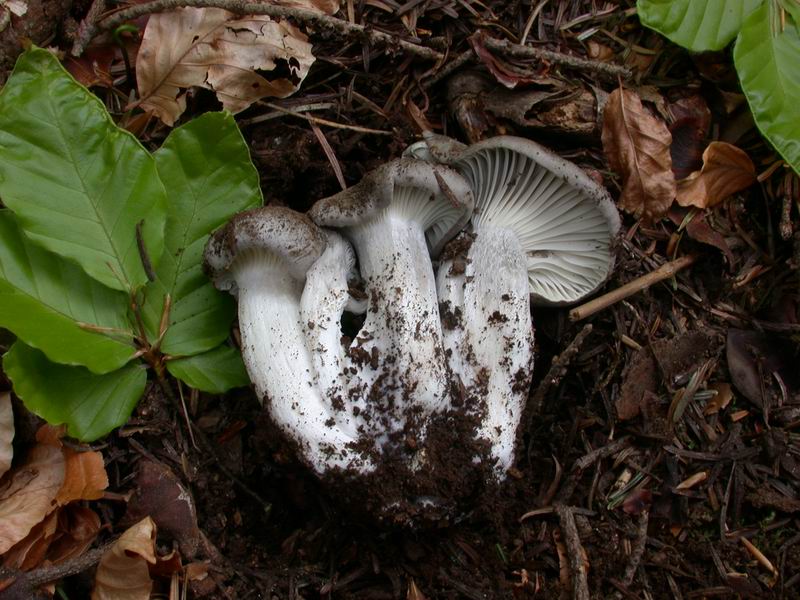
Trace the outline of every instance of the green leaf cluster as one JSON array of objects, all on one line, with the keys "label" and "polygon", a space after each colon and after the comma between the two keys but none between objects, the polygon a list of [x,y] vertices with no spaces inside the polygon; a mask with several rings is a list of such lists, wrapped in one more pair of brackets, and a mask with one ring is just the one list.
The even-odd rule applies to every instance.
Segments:
[{"label": "green leaf cluster", "polygon": [[637,0],[637,10],[642,23],[664,35],[672,41],[692,51],[698,52],[722,49],[735,39],[733,55],[738,76],[758,128],[796,172],[800,174],[800,6],[795,0]]},{"label": "green leaf cluster", "polygon": [[115,124],[99,99],[74,80],[50,52],[35,48],[22,55],[0,95],[0,199],[6,208],[0,210],[0,326],[13,332],[18,339],[3,358],[3,368],[28,408],[52,423],[66,423],[70,435],[86,441],[95,440],[126,421],[146,387],[147,366],[139,357],[146,353],[160,357],[171,374],[197,389],[217,393],[248,383],[239,353],[225,343],[236,311],[231,297],[214,289],[201,270],[203,248],[210,233],[236,213],[262,204],[259,179],[235,120],[227,113],[210,113],[172,131],[159,150],[151,154],[132,135]]}]

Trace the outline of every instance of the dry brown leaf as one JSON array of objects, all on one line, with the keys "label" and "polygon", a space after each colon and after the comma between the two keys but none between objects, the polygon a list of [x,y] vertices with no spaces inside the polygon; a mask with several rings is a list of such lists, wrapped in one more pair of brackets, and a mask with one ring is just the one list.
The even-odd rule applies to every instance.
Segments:
[{"label": "dry brown leaf", "polygon": [[2,565],[7,568],[27,571],[39,566],[46,560],[49,564],[56,564],[82,554],[91,546],[101,527],[99,516],[90,509],[75,503],[52,512],[41,522],[37,524],[25,538],[16,544],[3,555]]},{"label": "dry brown leaf", "polygon": [[66,470],[64,483],[56,498],[59,505],[64,505],[74,500],[92,500],[101,498],[109,483],[103,460],[102,453],[93,451],[77,452],[71,448],[63,447],[66,464]]},{"label": "dry brown leaf", "polygon": [[14,419],[10,395],[7,391],[0,393],[0,478],[10,469],[13,456],[13,450],[12,443],[14,436]]},{"label": "dry brown leaf", "polygon": [[283,6],[309,9],[313,10],[317,10],[326,14],[331,15],[337,12],[340,7],[340,0],[281,0],[279,5]]},{"label": "dry brown leaf", "polygon": [[412,577],[409,581],[407,595],[407,600],[427,600],[426,596],[421,592]]},{"label": "dry brown leaf", "polygon": [[756,171],[753,162],[743,150],[725,142],[711,142],[703,153],[703,165],[700,171],[696,171],[677,183],[677,201],[682,206],[695,206],[702,209],[713,207],[731,195],[745,189],[756,182]]},{"label": "dry brown leaf", "polygon": [[47,554],[47,560],[54,564],[56,564],[81,555],[91,546],[100,530],[101,526],[100,518],[93,510],[78,503],[74,503],[61,509],[58,514],[58,530]]},{"label": "dry brown leaf", "polygon": [[[156,115],[168,125],[172,125],[186,108],[186,88],[197,86],[213,90],[226,109],[236,114],[265,96],[284,98],[297,90],[314,60],[307,38],[301,31],[286,21],[277,22],[266,16],[238,16],[218,8],[182,8],[174,11],[153,15],[149,20],[136,61],[136,69],[141,108]],[[285,77],[268,80],[255,72],[274,70],[280,61],[290,73]]]},{"label": "dry brown leaf", "polygon": [[31,451],[26,462],[14,471],[8,485],[0,493],[0,554],[4,553],[12,546],[27,536],[33,527],[40,522],[56,507],[55,498],[64,481],[65,473],[65,462],[61,448],[45,445],[37,445]]},{"label": "dry brown leaf", "polygon": [[35,438],[38,443],[55,447],[62,448],[63,445],[61,440],[66,434],[66,425],[56,425],[44,424],[36,431]]},{"label": "dry brown leaf", "polygon": [[59,510],[54,510],[43,521],[34,526],[26,537],[17,543],[3,555],[2,565],[6,568],[28,571],[39,565],[44,559],[56,534],[59,517]]},{"label": "dry brown leaf", "polygon": [[685,178],[702,166],[702,155],[711,125],[711,112],[703,96],[696,94],[678,100],[670,104],[668,109],[673,119],[669,128],[672,136],[671,153],[673,173],[677,179]]},{"label": "dry brown leaf", "polygon": [[200,581],[204,579],[208,576],[209,565],[209,561],[196,561],[185,566],[185,576],[187,581]]},{"label": "dry brown leaf", "polygon": [[730,403],[733,397],[732,389],[730,383],[716,383],[709,388],[716,391],[716,395],[709,400],[703,412],[704,415],[711,415],[716,414],[721,410],[727,407]]},{"label": "dry brown leaf", "polygon": [[611,167],[623,177],[623,188],[619,203],[621,208],[648,222],[659,219],[665,215],[676,194],[676,186],[670,153],[671,135],[665,123],[652,115],[644,108],[638,95],[631,91],[620,88],[610,94],[604,110],[602,140],[604,151]]},{"label": "dry brown leaf", "polygon": [[152,587],[152,581],[149,574],[148,563],[156,564],[155,548],[156,524],[147,516],[124,532],[110,550],[107,551],[101,559],[96,572],[94,589],[92,593],[92,600],[148,600]]}]

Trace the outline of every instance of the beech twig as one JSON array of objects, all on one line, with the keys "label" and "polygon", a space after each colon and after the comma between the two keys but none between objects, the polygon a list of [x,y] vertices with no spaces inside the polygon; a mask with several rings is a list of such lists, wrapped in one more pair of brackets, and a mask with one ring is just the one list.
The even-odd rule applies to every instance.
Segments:
[{"label": "beech twig", "polygon": [[137,4],[117,12],[101,20],[92,27],[90,38],[100,29],[111,30],[127,21],[146,15],[164,12],[183,7],[192,7],[201,8],[212,7],[221,8],[237,14],[250,15],[264,15],[279,19],[291,19],[315,26],[320,30],[330,31],[343,35],[362,36],[374,46],[395,46],[418,57],[429,60],[440,61],[445,56],[436,50],[401,39],[394,35],[336,18],[317,11],[302,8],[236,0],[155,0],[142,4]]},{"label": "beech twig", "polygon": [[530,403],[531,409],[530,419],[540,411],[545,397],[550,390],[557,385],[566,374],[570,363],[582,346],[585,339],[592,331],[592,325],[587,323],[562,353],[553,358],[550,369],[537,388]]},{"label": "beech twig", "polygon": [[487,37],[482,40],[483,45],[490,50],[501,53],[514,58],[533,58],[581,70],[592,72],[614,80],[618,78],[629,79],[632,75],[631,70],[624,66],[592,60],[540,48],[515,44],[506,40]]},{"label": "beech twig", "polygon": [[584,552],[577,529],[573,512],[570,507],[563,505],[556,505],[555,509],[558,516],[566,548],[572,586],[572,600],[590,600],[587,576],[584,560]]},{"label": "beech twig", "polygon": [[[149,2],[128,7],[94,23],[88,23],[81,33],[81,38],[89,40],[100,30],[112,30],[125,22],[145,15],[163,12],[183,7],[212,7],[221,8],[237,14],[265,15],[277,19],[290,19],[317,27],[319,31],[333,32],[345,36],[361,36],[374,46],[395,47],[423,59],[441,62],[446,58],[444,54],[432,48],[401,39],[397,35],[388,33],[309,9],[237,0],[154,0]],[[505,40],[486,38],[485,44],[490,50],[518,58],[533,58],[576,69],[587,71],[613,79],[621,78],[628,79],[632,76],[631,70],[623,66],[583,58],[554,51],[516,44]],[[426,88],[433,85],[473,58],[475,53],[467,49],[444,68],[444,73],[435,75],[425,83]],[[77,57],[83,48],[76,43],[71,52]]]},{"label": "beech twig", "polygon": [[106,4],[105,0],[94,0],[84,20],[80,23],[71,52],[73,56],[80,56],[85,50],[94,35],[96,29],[95,24],[100,18],[102,14],[106,9]]},{"label": "beech twig", "polygon": [[632,545],[630,557],[625,569],[623,580],[624,585],[630,586],[641,561],[646,545],[648,525],[649,523],[649,512],[644,509],[639,516],[637,526],[637,535]]},{"label": "beech twig", "polygon": [[649,287],[654,284],[674,276],[677,272],[691,265],[697,260],[697,256],[687,255],[665,264],[657,269],[634,280],[622,286],[588,302],[570,311],[569,315],[570,321],[579,321]]},{"label": "beech twig", "polygon": [[81,572],[99,562],[105,552],[109,550],[117,540],[115,539],[105,545],[53,566],[42,567],[28,572],[14,573],[4,569],[0,569],[1,576],[16,575],[14,582],[3,591],[3,600],[31,600],[39,597],[37,590],[44,585]]},{"label": "beech twig", "polygon": [[572,466],[569,476],[564,482],[556,497],[561,502],[567,502],[572,495],[583,472],[589,467],[598,461],[615,454],[626,447],[630,444],[630,438],[620,438],[590,452],[579,459]]}]

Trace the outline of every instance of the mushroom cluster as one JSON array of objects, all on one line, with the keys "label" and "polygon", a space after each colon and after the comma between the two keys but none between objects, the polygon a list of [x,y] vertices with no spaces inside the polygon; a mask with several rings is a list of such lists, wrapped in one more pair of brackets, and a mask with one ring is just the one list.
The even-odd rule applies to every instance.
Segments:
[{"label": "mushroom cluster", "polygon": [[[605,190],[577,167],[529,140],[501,136],[468,147],[437,135],[408,149],[406,157],[387,163],[344,192],[318,201],[306,215],[278,207],[266,207],[239,214],[211,237],[205,251],[205,269],[218,288],[237,295],[243,357],[254,386],[274,422],[294,446],[298,456],[322,478],[355,494],[371,513],[401,521],[446,515],[460,501],[488,483],[500,482],[513,464],[518,431],[531,383],[534,353],[530,303],[563,304],[574,302],[597,290],[611,272],[619,217]],[[349,338],[341,322],[348,318],[361,324]]]}]

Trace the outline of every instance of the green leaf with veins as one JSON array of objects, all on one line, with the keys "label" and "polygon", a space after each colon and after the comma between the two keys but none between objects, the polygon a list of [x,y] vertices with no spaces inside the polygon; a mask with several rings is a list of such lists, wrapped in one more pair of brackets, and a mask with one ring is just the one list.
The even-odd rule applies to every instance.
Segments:
[{"label": "green leaf with veins", "polygon": [[163,248],[165,190],[158,177],[153,158],[130,133],[116,126],[99,99],[74,80],[50,52],[33,48],[20,57],[12,74],[0,93],[0,195],[4,204],[18,215],[20,224],[31,240],[47,249],[79,264],[89,275],[113,289],[131,290],[147,280],[137,244],[136,224],[142,221],[141,238],[151,259],[157,261]]},{"label": "green leaf with veins", "polygon": [[[109,289],[88,276],[77,266],[37,246],[25,237],[11,211],[0,209],[0,326],[8,329],[27,344],[40,349],[53,361],[71,365],[82,365],[97,373],[104,373],[118,369],[134,357],[133,335],[127,316],[128,300],[124,293]],[[102,334],[97,329],[114,330]],[[82,324],[93,326],[95,331],[88,327]]]},{"label": "green leaf with veins", "polygon": [[209,234],[238,212],[259,206],[262,202],[258,173],[251,161],[248,148],[232,116],[228,113],[208,113],[173,131],[155,155],[159,175],[169,192],[167,207],[167,221],[164,252],[156,270],[157,279],[145,288],[144,319],[151,339],[156,339],[166,293],[172,298],[169,326],[161,347],[165,353],[180,356],[191,355],[206,351],[220,344],[228,335],[235,312],[235,303],[230,295],[217,291],[202,272],[202,254]]},{"label": "green leaf with veins", "polygon": [[794,19],[786,19],[783,27],[775,4],[767,2],[752,13],[744,23],[734,49],[734,61],[741,84],[758,128],[796,172],[800,174],[800,35]]},{"label": "green leaf with veins", "polygon": [[637,11],[640,19],[643,24],[657,31],[675,43],[692,51],[699,52],[723,49],[735,38],[745,19],[765,0],[637,0]]},{"label": "green leaf with veins", "polygon": [[233,388],[248,386],[250,382],[239,351],[227,346],[219,346],[211,351],[193,356],[167,362],[167,368],[170,373],[190,386],[205,392],[219,394]]},{"label": "green leaf with veins", "polygon": [[50,362],[44,354],[37,350],[17,341],[3,357],[3,369],[13,383],[15,392],[21,398],[28,409],[52,424],[66,424],[69,435],[83,441],[91,442],[105,435],[115,428],[125,424],[144,390],[147,378],[146,371],[140,363],[132,363],[116,371],[102,375],[96,375],[82,367],[66,366]]}]

